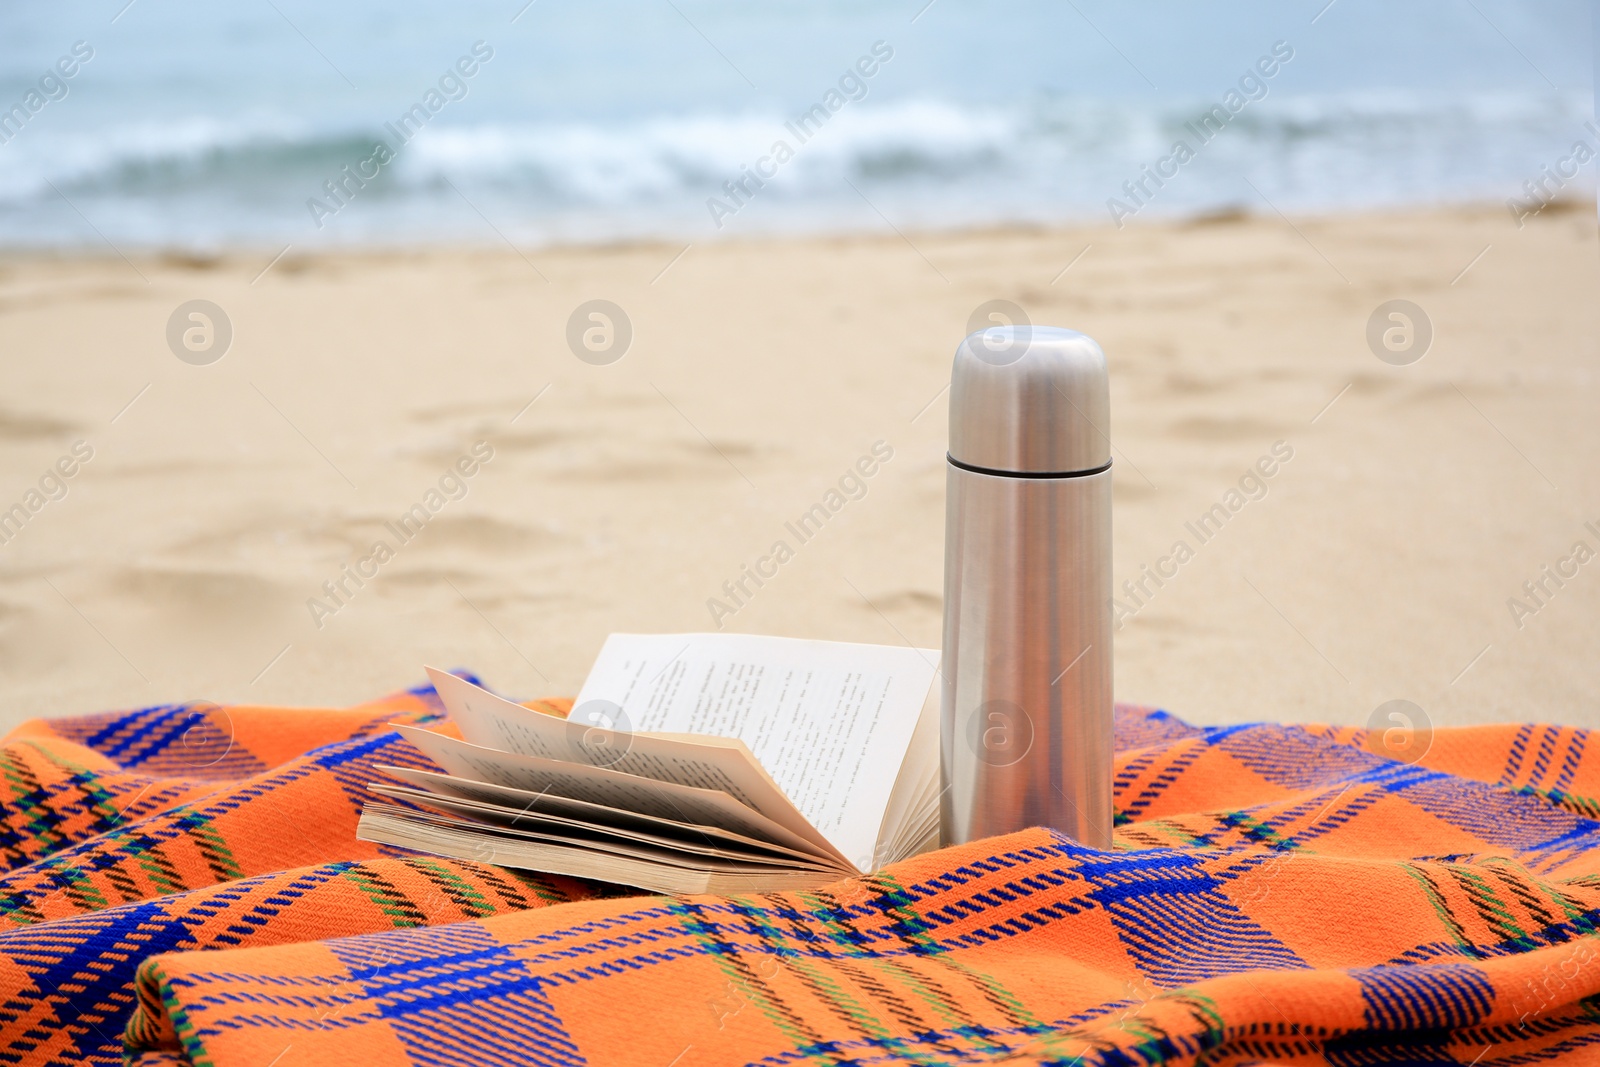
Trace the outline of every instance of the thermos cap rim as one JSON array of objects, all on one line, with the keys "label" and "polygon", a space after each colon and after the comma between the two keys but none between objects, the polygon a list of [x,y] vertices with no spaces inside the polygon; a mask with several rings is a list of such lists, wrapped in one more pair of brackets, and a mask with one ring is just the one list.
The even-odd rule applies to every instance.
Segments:
[{"label": "thermos cap rim", "polygon": [[947,461],[953,466],[971,473],[996,477],[1024,479],[1068,479],[1089,477],[1109,471],[1113,465],[1110,459],[1100,467],[1083,470],[1059,471],[1007,471],[979,467],[959,461],[947,453]]}]

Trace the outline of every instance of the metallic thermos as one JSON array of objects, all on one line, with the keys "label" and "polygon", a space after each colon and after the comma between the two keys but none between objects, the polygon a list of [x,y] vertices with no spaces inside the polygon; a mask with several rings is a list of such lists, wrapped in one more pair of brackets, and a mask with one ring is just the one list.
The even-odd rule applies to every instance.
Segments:
[{"label": "metallic thermos", "polygon": [[942,838],[949,845],[1039,825],[1052,827],[1091,847],[1108,848],[1111,840],[1112,698],[1111,481],[1108,374],[1104,354],[1092,338],[1061,328],[1020,325],[994,327],[969,335],[956,349],[951,383],[941,696]]}]

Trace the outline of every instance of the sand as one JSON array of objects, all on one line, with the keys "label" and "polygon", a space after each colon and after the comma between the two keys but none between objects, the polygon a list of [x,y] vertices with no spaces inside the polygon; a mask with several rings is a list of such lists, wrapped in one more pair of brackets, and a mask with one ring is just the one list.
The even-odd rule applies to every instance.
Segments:
[{"label": "sand", "polygon": [[[1116,693],[1207,723],[1264,719],[1363,722],[1386,700],[1414,700],[1436,724],[1515,719],[1600,724],[1600,562],[1574,559],[1575,541],[1600,551],[1600,423],[1595,376],[1597,249],[1592,211],[1548,212],[1519,230],[1502,207],[1322,219],[1260,219],[973,233],[604,248],[286,255],[263,273],[276,250],[198,257],[9,257],[0,262],[0,509],[44,501],[0,551],[0,650],[5,720],[179,701],[341,704],[421,681],[423,664],[471,667],[498,689],[522,697],[575,692],[607,632],[730,630],[937,647],[940,625],[946,385],[951,351],[982,301],[1014,300],[1037,322],[1078,327],[1101,341],[1112,366],[1116,584],[1159,567],[1171,576],[1125,596],[1116,646]],[[1408,367],[1380,362],[1364,337],[1373,308],[1394,297],[1421,304],[1436,331],[1428,355]],[[634,335],[625,356],[608,366],[580,362],[564,339],[572,309],[598,297],[625,307]],[[209,366],[180,362],[164,336],[173,309],[192,298],[215,301],[233,324],[231,348]],[[803,545],[785,529],[876,447],[893,456]],[[795,554],[736,602],[722,588],[785,539]],[[1227,495],[1281,441],[1261,499]],[[1186,525],[1220,502],[1228,520],[1204,540]],[[407,541],[398,520],[420,503],[429,517]],[[1557,587],[1542,567],[1573,573]]]}]

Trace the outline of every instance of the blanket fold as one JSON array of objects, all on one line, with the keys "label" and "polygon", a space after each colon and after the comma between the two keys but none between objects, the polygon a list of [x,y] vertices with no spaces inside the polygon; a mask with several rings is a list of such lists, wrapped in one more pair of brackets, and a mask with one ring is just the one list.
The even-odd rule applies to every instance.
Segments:
[{"label": "blanket fold", "polygon": [[[735,898],[642,896],[630,890],[432,857],[354,840],[354,824],[382,765],[430,767],[388,723],[447,725],[431,687],[343,710],[182,705],[27,723],[0,745],[0,1063],[169,1065],[456,1064],[1085,1064],[1422,1063],[1494,1065],[1600,1062],[1600,771],[1579,728],[1514,725],[1439,730],[1417,763],[1393,761],[1360,729],[1259,724],[1199,729],[1155,708],[1117,707],[1116,846],[1098,852],[1042,827],[930,854],[817,891]],[[529,704],[562,715],[570,701]]]}]

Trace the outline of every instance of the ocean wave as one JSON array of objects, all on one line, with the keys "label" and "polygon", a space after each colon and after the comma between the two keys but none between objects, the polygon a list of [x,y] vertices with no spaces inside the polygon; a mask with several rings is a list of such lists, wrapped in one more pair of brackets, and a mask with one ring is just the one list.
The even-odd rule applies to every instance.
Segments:
[{"label": "ocean wave", "polygon": [[[104,129],[30,129],[0,149],[0,232],[10,244],[66,244],[87,240],[80,211],[110,240],[136,244],[460,240],[482,236],[483,216],[519,240],[574,240],[673,235],[694,238],[777,230],[883,228],[883,215],[920,227],[1106,217],[1106,201],[1192,129],[1189,123],[1217,102],[1198,98],[1144,105],[1043,95],[1005,106],[960,105],[935,99],[849,103],[803,143],[787,114],[754,112],[665,115],[607,123],[461,122],[447,116],[404,143],[385,125],[312,128],[260,111],[226,122],[213,116],[118,124]],[[1396,204],[1506,198],[1582,135],[1589,102],[1581,93],[1411,94],[1272,95],[1247,107],[1146,205],[1152,215],[1177,215],[1253,205],[1249,182],[1283,209],[1325,211]],[[395,158],[320,227],[307,205],[382,140]],[[720,227],[706,208],[782,140],[794,156],[747,197],[751,206]]]}]

